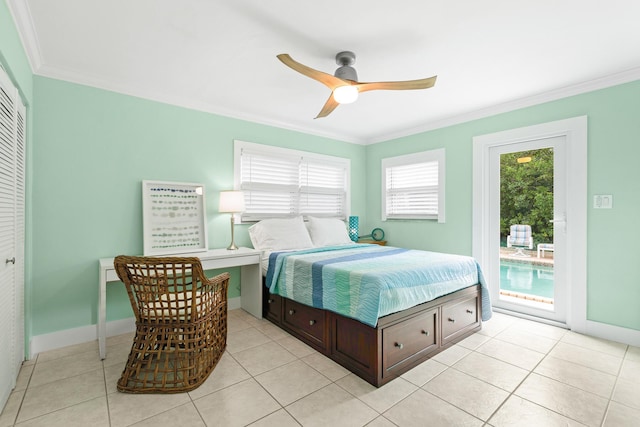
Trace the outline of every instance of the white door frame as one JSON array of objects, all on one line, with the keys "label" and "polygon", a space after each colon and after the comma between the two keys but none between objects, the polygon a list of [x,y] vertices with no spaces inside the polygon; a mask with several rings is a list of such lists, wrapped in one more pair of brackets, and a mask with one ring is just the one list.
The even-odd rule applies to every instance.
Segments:
[{"label": "white door frame", "polygon": [[490,210],[489,195],[491,190],[489,175],[489,151],[490,147],[552,137],[564,136],[566,141],[567,201],[566,227],[567,239],[567,295],[569,302],[566,315],[567,326],[577,332],[586,333],[587,317],[586,245],[587,221],[587,115],[573,118],[473,137],[473,192],[472,253],[483,269],[487,283],[491,285],[497,279],[490,276],[488,266],[490,254]]}]

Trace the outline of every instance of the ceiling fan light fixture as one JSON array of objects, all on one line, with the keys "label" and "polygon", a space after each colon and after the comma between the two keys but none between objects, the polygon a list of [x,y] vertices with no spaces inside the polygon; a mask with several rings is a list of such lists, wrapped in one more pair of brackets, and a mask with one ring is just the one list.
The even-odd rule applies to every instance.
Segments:
[{"label": "ceiling fan light fixture", "polygon": [[334,100],[340,104],[347,104],[355,102],[358,98],[359,93],[356,86],[348,85],[340,86],[334,89],[333,94]]},{"label": "ceiling fan light fixture", "polygon": [[328,116],[332,112],[341,104],[351,103],[357,100],[359,92],[378,90],[405,90],[426,89],[434,86],[437,76],[423,79],[400,81],[362,82],[358,81],[356,71],[352,66],[355,62],[355,54],[350,51],[343,51],[336,54],[336,63],[340,66],[333,75],[311,68],[294,60],[287,54],[280,54],[276,57],[288,67],[323,84],[331,90],[331,94],[316,117],[320,118]]}]

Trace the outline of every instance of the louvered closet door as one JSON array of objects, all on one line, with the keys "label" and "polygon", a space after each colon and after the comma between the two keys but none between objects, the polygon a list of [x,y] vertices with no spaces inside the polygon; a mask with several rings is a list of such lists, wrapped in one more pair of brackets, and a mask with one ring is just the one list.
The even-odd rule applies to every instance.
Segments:
[{"label": "louvered closet door", "polygon": [[16,124],[15,157],[15,182],[15,228],[14,237],[15,259],[13,271],[14,275],[15,303],[13,320],[14,324],[13,333],[13,359],[14,373],[16,380],[22,364],[25,359],[24,316],[24,272],[25,268],[24,261],[25,221],[25,177],[26,129],[26,110],[21,101],[17,98]]},{"label": "louvered closet door", "polygon": [[25,111],[15,88],[4,71],[0,68],[0,407],[4,407],[10,393],[14,386],[24,354],[24,255],[24,195]]}]

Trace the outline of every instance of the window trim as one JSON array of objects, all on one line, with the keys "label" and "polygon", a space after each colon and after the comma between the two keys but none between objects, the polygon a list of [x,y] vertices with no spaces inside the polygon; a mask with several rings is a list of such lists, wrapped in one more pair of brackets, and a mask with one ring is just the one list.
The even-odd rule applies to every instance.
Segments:
[{"label": "window trim", "polygon": [[[382,221],[413,220],[435,220],[439,223],[445,223],[445,148],[440,148],[431,150],[393,157],[383,158],[381,162],[381,211]],[[438,162],[438,211],[437,215],[423,215],[409,216],[401,218],[392,218],[387,215],[387,170],[392,167],[417,164],[419,163],[434,162]]]},{"label": "window trim", "polygon": [[[241,176],[242,150],[244,149],[255,152],[262,153],[268,156],[288,158],[298,157],[299,158],[315,160],[319,162],[330,164],[330,163],[337,164],[345,167],[345,196],[344,217],[333,217],[345,220],[350,216],[351,202],[351,160],[348,158],[328,155],[305,151],[286,148],[238,140],[234,140],[234,190],[241,190]],[[253,223],[259,220],[241,219],[242,223]],[[307,214],[298,214],[305,216]]]}]

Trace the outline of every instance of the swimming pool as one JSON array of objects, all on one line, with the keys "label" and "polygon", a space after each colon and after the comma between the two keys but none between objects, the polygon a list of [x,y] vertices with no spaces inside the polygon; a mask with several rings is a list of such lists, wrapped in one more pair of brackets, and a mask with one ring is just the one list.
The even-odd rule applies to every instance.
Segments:
[{"label": "swimming pool", "polygon": [[536,265],[528,263],[521,263],[505,261],[500,261],[500,290],[503,291],[518,293],[553,299],[554,297],[554,282],[553,267],[547,266]]}]

